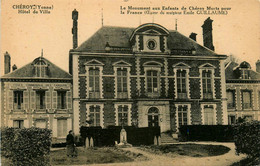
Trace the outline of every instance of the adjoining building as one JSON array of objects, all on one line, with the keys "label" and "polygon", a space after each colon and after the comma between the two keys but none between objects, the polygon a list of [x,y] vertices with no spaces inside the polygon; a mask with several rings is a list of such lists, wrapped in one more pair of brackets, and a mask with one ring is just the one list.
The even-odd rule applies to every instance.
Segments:
[{"label": "adjoining building", "polygon": [[15,65],[10,73],[11,59],[10,55],[6,52],[5,57],[5,74],[1,78],[1,126],[15,127],[22,128],[34,127],[47,128],[52,130],[53,141],[63,141],[67,134],[72,128],[73,119],[72,104],[72,76],[58,67],[42,56],[37,58],[32,62],[18,69]]},{"label": "adjoining building", "polygon": [[251,120],[256,120],[260,121],[260,72],[259,74],[260,68],[260,60],[256,64],[256,72],[252,70],[250,64],[244,61],[240,64],[230,61],[226,66],[226,80],[227,96],[227,100],[228,118],[229,124],[234,124],[240,118],[250,121]]},{"label": "adjoining building", "polygon": [[196,34],[193,32],[189,38],[183,35],[176,30],[169,30],[159,24],[151,23],[143,24],[136,28],[105,26],[101,27],[97,32],[78,47],[77,42],[77,29],[78,13],[75,9],[72,14],[73,24],[73,48],[70,52],[70,62],[69,66],[70,72],[73,76],[73,93],[74,129],[75,133],[79,133],[80,126],[101,126],[101,127],[126,125],[131,126],[145,127],[152,126],[160,126],[162,132],[169,130],[177,132],[179,125],[192,124],[196,125],[199,124],[207,125],[222,124],[227,124],[227,110],[224,61],[227,55],[220,55],[214,52],[212,32],[212,20],[210,18],[206,19],[203,25],[203,33],[204,47],[196,42]]}]

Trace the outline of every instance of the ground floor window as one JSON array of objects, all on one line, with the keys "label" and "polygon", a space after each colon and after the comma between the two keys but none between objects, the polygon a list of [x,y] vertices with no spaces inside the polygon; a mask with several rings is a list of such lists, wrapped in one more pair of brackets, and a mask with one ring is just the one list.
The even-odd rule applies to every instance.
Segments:
[{"label": "ground floor window", "polygon": [[128,106],[126,105],[119,105],[118,108],[118,125],[120,126],[124,125],[124,126],[128,125]]},{"label": "ground floor window", "polygon": [[229,115],[228,117],[228,121],[229,125],[235,124],[236,123],[236,119],[235,115]]},{"label": "ground floor window", "polygon": [[35,122],[35,127],[40,128],[47,128],[47,123],[46,119],[37,119]]},{"label": "ground floor window", "polygon": [[215,115],[214,111],[213,106],[205,106],[204,109],[204,125],[214,125],[215,123]]},{"label": "ground floor window", "polygon": [[182,125],[187,125],[188,123],[188,106],[186,105],[179,105],[178,108],[178,123],[179,127]]},{"label": "ground floor window", "polygon": [[24,126],[24,120],[13,120],[13,127],[16,128],[23,128]]},{"label": "ground floor window", "polygon": [[253,116],[251,115],[246,115],[244,116],[243,116],[246,122],[252,121],[253,120]]},{"label": "ground floor window", "polygon": [[57,119],[57,137],[66,137],[67,133],[67,119]]},{"label": "ground floor window", "polygon": [[100,111],[101,107],[98,105],[94,106],[93,104],[91,107],[90,105],[89,112],[90,122],[90,126],[100,126]]}]

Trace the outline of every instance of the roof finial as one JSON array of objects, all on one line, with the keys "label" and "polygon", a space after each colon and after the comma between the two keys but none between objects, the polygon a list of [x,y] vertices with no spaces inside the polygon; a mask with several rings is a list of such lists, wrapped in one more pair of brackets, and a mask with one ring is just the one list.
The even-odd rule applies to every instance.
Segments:
[{"label": "roof finial", "polygon": [[175,19],[175,29],[177,32],[177,19]]},{"label": "roof finial", "polygon": [[43,57],[43,48],[41,51],[41,57]]},{"label": "roof finial", "polygon": [[103,28],[103,9],[102,7],[101,16],[102,26]]}]

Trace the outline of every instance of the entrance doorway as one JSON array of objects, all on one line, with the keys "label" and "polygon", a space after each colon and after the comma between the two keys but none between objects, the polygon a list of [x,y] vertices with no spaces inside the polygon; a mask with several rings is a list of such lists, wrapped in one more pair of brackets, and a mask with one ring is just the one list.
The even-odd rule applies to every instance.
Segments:
[{"label": "entrance doorway", "polygon": [[148,111],[148,127],[158,127],[159,125],[159,109],[155,107],[151,107]]}]

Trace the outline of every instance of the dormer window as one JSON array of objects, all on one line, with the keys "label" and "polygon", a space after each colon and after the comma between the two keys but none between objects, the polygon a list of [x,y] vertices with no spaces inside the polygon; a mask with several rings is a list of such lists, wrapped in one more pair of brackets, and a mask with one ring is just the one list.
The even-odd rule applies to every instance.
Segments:
[{"label": "dormer window", "polygon": [[46,62],[41,58],[39,59],[38,60],[34,65],[35,69],[35,76],[38,77],[45,77],[47,72],[47,66],[48,66]]},{"label": "dormer window", "polygon": [[249,79],[249,71],[245,69],[241,69],[241,78],[244,79]]},{"label": "dormer window", "polygon": [[250,79],[250,71],[249,71],[251,68],[250,64],[248,62],[244,61],[245,62],[242,62],[236,70],[236,72],[237,70],[240,76],[238,77],[241,79]]}]

